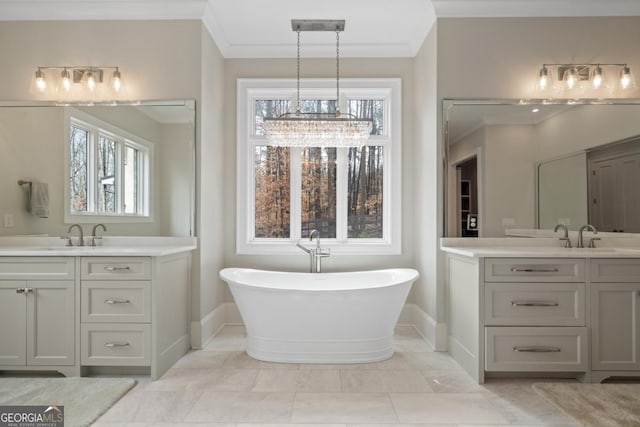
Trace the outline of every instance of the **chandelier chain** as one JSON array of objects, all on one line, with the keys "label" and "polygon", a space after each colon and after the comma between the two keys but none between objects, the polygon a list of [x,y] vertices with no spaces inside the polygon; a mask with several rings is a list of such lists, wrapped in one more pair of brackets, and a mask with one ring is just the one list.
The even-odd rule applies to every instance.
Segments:
[{"label": "chandelier chain", "polygon": [[340,48],[339,50],[340,42],[340,30],[338,27],[336,30],[336,114],[339,115],[340,113],[339,90],[339,78],[340,72],[339,74],[340,66],[339,68]]},{"label": "chandelier chain", "polygon": [[301,30],[298,25],[297,32],[297,83],[296,114],[301,114],[300,95],[300,40]]}]

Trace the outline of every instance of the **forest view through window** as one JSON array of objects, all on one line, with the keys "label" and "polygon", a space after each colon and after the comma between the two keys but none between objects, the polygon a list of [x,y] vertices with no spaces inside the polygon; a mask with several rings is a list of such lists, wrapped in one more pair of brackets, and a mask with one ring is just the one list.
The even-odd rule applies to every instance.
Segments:
[{"label": "forest view through window", "polygon": [[[373,119],[373,127],[368,144],[362,147],[337,148],[333,147],[276,147],[267,145],[263,126],[264,118],[275,117],[290,111],[296,100],[286,96],[263,96],[248,97],[250,124],[246,138],[251,170],[248,170],[250,203],[247,207],[248,242],[265,243],[283,241],[289,242],[308,237],[312,229],[318,230],[322,239],[332,239],[336,242],[386,243],[389,239],[392,210],[390,204],[391,179],[388,162],[395,142],[390,131],[391,99],[387,91],[368,90],[369,94],[357,91],[357,96],[346,96],[340,109],[357,117]],[[335,91],[333,98],[303,96],[300,102],[301,111],[309,113],[334,113],[336,109]]]},{"label": "forest view through window", "polygon": [[[301,200],[301,236],[307,236],[315,228],[323,238],[336,238],[338,155],[338,148],[303,147],[297,154],[300,160],[291,162],[291,147],[255,146],[255,236],[263,238],[289,238],[291,225],[290,210],[291,189],[290,184],[291,167],[301,167],[301,187],[299,192]],[[383,196],[384,146],[366,146],[355,148],[344,148],[347,152],[347,198],[348,238],[381,238],[383,234],[382,207]],[[374,122],[372,135],[381,135],[385,104],[379,100],[350,100],[349,112],[360,118],[371,118]],[[280,100],[258,100],[256,104],[256,134],[265,134],[262,128],[263,118],[278,114],[285,103]],[[303,112],[335,113],[335,100],[301,100],[301,108]]]},{"label": "forest view through window", "polygon": [[83,120],[73,117],[69,118],[69,188],[69,213],[73,215],[149,216],[149,209],[150,145],[145,142],[130,135],[124,136],[124,132],[111,127],[107,128],[83,115]]}]

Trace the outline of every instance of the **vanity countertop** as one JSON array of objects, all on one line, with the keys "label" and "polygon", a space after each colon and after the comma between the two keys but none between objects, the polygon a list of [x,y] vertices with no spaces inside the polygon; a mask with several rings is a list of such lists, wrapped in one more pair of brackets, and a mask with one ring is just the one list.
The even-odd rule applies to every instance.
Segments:
[{"label": "vanity countertop", "polygon": [[165,256],[195,250],[197,246],[196,238],[185,237],[104,237],[97,246],[65,246],[59,238],[43,237],[0,237],[0,256],[18,256],[22,257],[39,256],[69,256],[73,257],[80,256],[84,257],[91,256]]},{"label": "vanity countertop", "polygon": [[445,252],[473,258],[526,258],[530,257],[545,258],[640,258],[640,246],[632,245],[630,239],[620,242],[609,241],[604,245],[594,248],[565,248],[559,245],[556,239],[507,238],[442,238],[440,249]]}]

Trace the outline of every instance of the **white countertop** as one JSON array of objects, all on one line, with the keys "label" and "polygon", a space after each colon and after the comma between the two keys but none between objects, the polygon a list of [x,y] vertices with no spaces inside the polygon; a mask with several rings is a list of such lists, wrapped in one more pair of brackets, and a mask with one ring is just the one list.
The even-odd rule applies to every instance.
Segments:
[{"label": "white countertop", "polygon": [[64,242],[58,238],[42,236],[28,237],[14,236],[10,237],[0,237],[0,256],[85,256],[165,256],[195,250],[197,246],[197,239],[193,237],[170,237],[138,236],[132,237],[106,236],[98,242],[98,246],[65,246]]},{"label": "white countertop", "polygon": [[621,242],[613,240],[597,242],[603,246],[592,248],[564,248],[556,239],[536,238],[441,238],[441,250],[445,252],[473,258],[514,258],[518,257],[555,258],[640,258],[640,246],[631,245],[627,242]]}]

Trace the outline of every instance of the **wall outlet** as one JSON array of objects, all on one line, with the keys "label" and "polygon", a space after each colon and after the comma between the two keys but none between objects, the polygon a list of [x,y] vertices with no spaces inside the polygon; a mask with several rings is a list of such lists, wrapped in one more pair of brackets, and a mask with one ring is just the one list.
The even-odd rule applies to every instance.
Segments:
[{"label": "wall outlet", "polygon": [[8,214],[8,213],[3,215],[3,224],[5,228],[10,228],[14,227],[14,218],[13,214]]}]

